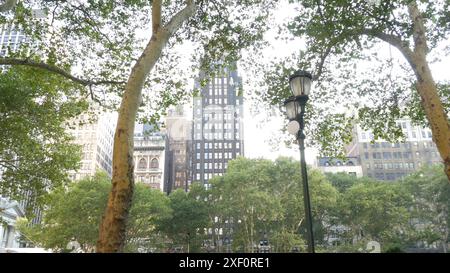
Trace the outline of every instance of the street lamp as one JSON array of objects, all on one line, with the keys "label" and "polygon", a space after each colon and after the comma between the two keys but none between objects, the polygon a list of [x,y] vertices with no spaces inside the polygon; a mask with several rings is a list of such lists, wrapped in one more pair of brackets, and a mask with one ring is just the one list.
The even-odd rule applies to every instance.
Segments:
[{"label": "street lamp", "polygon": [[306,162],[304,152],[305,148],[304,143],[305,136],[304,131],[304,118],[305,108],[311,87],[312,78],[311,74],[305,71],[301,71],[299,70],[289,77],[289,84],[293,96],[292,96],[284,102],[287,117],[290,121],[288,125],[288,129],[289,133],[296,135],[299,144],[301,163],[301,170],[303,186],[304,203],[307,232],[308,252],[313,253],[315,252],[314,245],[314,241],[312,225],[312,220],[310,200],[307,176]]}]

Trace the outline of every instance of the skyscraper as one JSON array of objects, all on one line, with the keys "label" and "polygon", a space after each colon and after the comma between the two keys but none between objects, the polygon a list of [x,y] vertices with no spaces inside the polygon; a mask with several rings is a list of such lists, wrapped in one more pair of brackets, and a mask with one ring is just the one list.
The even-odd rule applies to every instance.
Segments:
[{"label": "skyscraper", "polygon": [[[193,102],[192,150],[191,155],[192,181],[201,181],[207,188],[209,184],[208,181],[214,176],[225,174],[229,161],[244,153],[243,140],[243,110],[242,81],[236,70],[225,67],[212,78],[206,78],[204,72],[201,72],[199,77],[194,84],[200,91],[198,96],[194,97]],[[202,87],[201,82],[207,82]]]}]

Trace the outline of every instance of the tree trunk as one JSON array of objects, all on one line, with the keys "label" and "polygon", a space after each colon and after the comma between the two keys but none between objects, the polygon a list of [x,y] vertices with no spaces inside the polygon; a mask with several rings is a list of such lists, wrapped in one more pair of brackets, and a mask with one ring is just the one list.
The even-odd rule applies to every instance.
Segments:
[{"label": "tree trunk", "polygon": [[[113,166],[112,189],[109,195],[107,206],[100,225],[99,238],[97,245],[97,252],[121,252],[124,246],[126,230],[126,224],[132,199],[134,188],[134,180],[133,173],[134,169],[133,156],[133,140],[136,114],[142,99],[141,92],[146,78],[160,57],[163,49],[171,35],[181,27],[182,23],[188,19],[195,11],[195,5],[192,0],[188,0],[186,7],[173,16],[166,26],[159,28],[160,22],[153,22],[153,34],[148,44],[134,66],[127,82],[118,114],[118,120],[114,138],[113,157]],[[161,1],[153,1],[153,21],[157,20],[161,20]]]},{"label": "tree trunk", "polygon": [[417,3],[414,1],[408,5],[408,13],[413,25],[414,52],[402,52],[410,64],[417,78],[417,90],[421,98],[421,103],[429,123],[433,136],[433,140],[436,145],[444,164],[445,172],[450,183],[450,124],[437,92],[437,88],[431,73],[426,57],[428,50],[425,25],[423,16],[418,8]]},{"label": "tree trunk", "polygon": [[450,183],[450,125],[446,114],[437,92],[437,88],[432,76],[427,62],[425,56],[417,55],[413,58],[414,64],[413,68],[417,78],[417,90],[421,98],[421,103],[429,122],[433,137],[433,139],[439,152],[444,164],[445,172]]}]

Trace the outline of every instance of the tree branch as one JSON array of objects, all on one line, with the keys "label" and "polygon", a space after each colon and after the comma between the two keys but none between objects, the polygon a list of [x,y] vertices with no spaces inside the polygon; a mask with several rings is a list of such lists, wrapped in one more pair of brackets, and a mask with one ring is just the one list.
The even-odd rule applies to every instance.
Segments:
[{"label": "tree branch", "polygon": [[372,37],[374,37],[386,42],[397,48],[405,57],[410,64],[413,64],[414,53],[410,48],[407,42],[404,41],[398,36],[393,35],[380,32],[376,30],[370,29],[363,29],[362,34]]},{"label": "tree branch", "polygon": [[58,74],[66,78],[71,80],[84,86],[101,85],[109,85],[107,84],[116,85],[121,85],[126,83],[125,81],[103,80],[96,81],[92,80],[83,79],[75,76],[58,67],[47,64],[43,62],[38,62],[27,59],[23,59],[9,58],[0,57],[0,65],[20,65],[33,67],[38,68],[49,71],[53,73]]},{"label": "tree branch", "polygon": [[172,17],[172,18],[164,27],[164,28],[167,32],[168,30],[169,36],[180,27],[181,24],[194,13],[196,8],[195,1],[193,0],[186,0],[186,7],[184,8]]},{"label": "tree branch", "polygon": [[313,80],[315,80],[319,79],[323,71],[323,66],[325,62],[326,59],[330,53],[332,48],[333,48],[334,44],[332,44],[328,46],[325,51],[321,56],[320,60],[318,64],[317,72],[313,75]]},{"label": "tree branch", "polygon": [[154,0],[152,4],[152,33],[155,34],[159,29],[161,25],[161,11],[162,1],[160,0]]}]

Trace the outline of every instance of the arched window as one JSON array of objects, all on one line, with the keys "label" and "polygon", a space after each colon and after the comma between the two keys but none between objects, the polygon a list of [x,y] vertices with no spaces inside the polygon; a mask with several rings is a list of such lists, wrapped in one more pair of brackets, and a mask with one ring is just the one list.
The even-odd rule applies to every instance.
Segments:
[{"label": "arched window", "polygon": [[330,166],[330,164],[327,160],[324,165],[326,166]]},{"label": "arched window", "polygon": [[159,164],[158,159],[155,158],[151,160],[150,167],[153,168],[159,168]]},{"label": "arched window", "polygon": [[146,169],[147,167],[147,163],[145,159],[143,158],[142,157],[139,161],[138,166],[139,169]]},{"label": "arched window", "polygon": [[349,166],[354,166],[354,163],[352,161],[348,161],[347,164]]}]

